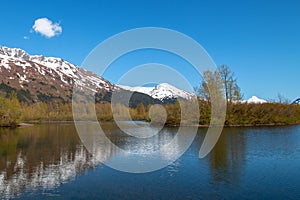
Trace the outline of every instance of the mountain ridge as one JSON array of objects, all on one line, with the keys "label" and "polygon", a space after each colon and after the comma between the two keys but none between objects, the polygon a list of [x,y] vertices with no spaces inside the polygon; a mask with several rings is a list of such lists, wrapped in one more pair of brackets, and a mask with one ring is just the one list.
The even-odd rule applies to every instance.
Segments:
[{"label": "mountain ridge", "polygon": [[160,99],[158,100],[164,101],[168,99],[175,99],[179,98],[189,100],[196,96],[193,94],[177,88],[174,86],[167,83],[161,83],[153,87],[145,87],[141,86],[133,87],[121,85],[117,85],[118,87],[131,91],[143,93],[148,95],[155,99]]},{"label": "mountain ridge", "polygon": [[[18,48],[11,48],[0,45],[0,95],[8,96],[10,91],[16,90],[18,93],[18,97],[23,101],[31,102],[59,100],[65,102],[71,101],[72,91],[74,84],[79,88],[86,89],[96,93],[96,102],[106,101],[110,101],[111,96],[113,91],[120,91],[120,102],[122,96],[129,92],[134,94],[134,103],[130,103],[130,105],[135,106],[141,102],[146,104],[153,103],[173,103],[178,99],[190,100],[197,95],[187,92],[167,83],[161,83],[153,87],[133,87],[121,85],[116,85],[93,73],[69,62],[57,57],[48,57],[41,55],[30,55],[25,50]],[[254,96],[241,102],[245,103],[266,103],[267,101]]]},{"label": "mountain ridge", "polygon": [[72,94],[72,89],[75,83],[80,87],[84,87],[88,90],[99,93],[102,97],[108,92],[115,90],[115,85],[91,72],[70,63],[60,58],[35,55],[31,56],[24,50],[16,48],[11,48],[0,46],[0,75],[1,85],[0,89],[7,88],[10,90],[24,91],[22,93],[26,94],[26,99],[30,102],[45,101],[55,99],[59,99],[65,102],[70,101]]},{"label": "mountain ridge", "polygon": [[155,86],[150,93],[132,90],[129,86],[120,87],[93,73],[60,58],[54,57],[48,57],[41,55],[30,55],[23,49],[0,46],[0,94],[8,96],[10,91],[16,90],[20,100],[28,102],[36,102],[40,101],[45,102],[56,100],[67,102],[71,101],[73,87],[76,83],[76,88],[86,89],[95,93],[96,93],[96,102],[106,101],[110,101],[112,92],[119,91],[121,100],[122,95],[124,95],[129,92],[133,94],[134,103],[130,103],[130,105],[135,106],[140,102],[147,104],[152,103],[169,103],[175,102],[177,98],[190,99],[193,95],[166,83]]}]

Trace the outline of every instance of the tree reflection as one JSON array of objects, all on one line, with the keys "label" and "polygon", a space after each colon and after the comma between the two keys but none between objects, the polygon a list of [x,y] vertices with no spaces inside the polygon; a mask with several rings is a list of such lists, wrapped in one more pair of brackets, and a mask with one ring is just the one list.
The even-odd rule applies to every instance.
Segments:
[{"label": "tree reflection", "polygon": [[240,176],[242,172],[244,164],[245,158],[245,152],[246,148],[245,135],[241,129],[235,128],[225,128],[222,133],[221,136],[210,155],[209,159],[210,163],[210,168],[212,179],[216,185],[221,183],[225,184],[231,181],[234,182],[231,184],[238,184]]}]

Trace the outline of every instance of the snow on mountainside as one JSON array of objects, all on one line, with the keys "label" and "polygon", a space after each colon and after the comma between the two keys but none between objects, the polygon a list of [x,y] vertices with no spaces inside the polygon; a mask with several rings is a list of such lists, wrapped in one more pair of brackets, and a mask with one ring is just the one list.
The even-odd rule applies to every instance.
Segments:
[{"label": "snow on mountainside", "polygon": [[31,101],[35,101],[47,98],[61,98],[64,100],[70,100],[71,96],[71,91],[74,84],[85,89],[104,94],[105,93],[115,90],[115,86],[101,77],[72,64],[60,58],[39,56],[37,55],[32,56],[22,49],[15,48],[11,48],[0,46],[0,78],[2,87],[9,88],[13,88],[19,90],[23,90],[27,97]]},{"label": "snow on mountainside", "polygon": [[134,87],[119,85],[118,86],[123,89],[135,92],[138,92],[146,94],[150,96],[155,99],[159,99],[160,100],[177,98],[190,99],[196,96],[193,94],[177,88],[167,83],[162,83],[154,87]]},{"label": "snow on mountainside", "polygon": [[250,103],[255,103],[259,104],[260,103],[267,103],[267,101],[259,98],[255,96],[252,96],[252,97],[245,101],[243,102]]},{"label": "snow on mountainside", "polygon": [[0,46],[0,95],[7,95],[8,92],[12,90],[17,90],[23,101],[31,102],[44,101],[51,101],[57,99],[64,101],[70,101],[74,84],[86,91],[92,91],[97,93],[97,100],[102,101],[102,100],[109,101],[110,92],[117,91],[121,88],[128,92],[128,90],[132,92],[138,92],[143,94],[135,94],[135,95],[139,101],[144,101],[147,97],[144,96],[145,94],[150,96],[149,102],[158,100],[164,102],[178,98],[189,99],[196,96],[195,95],[179,89],[169,84],[165,83],[160,84],[154,87],[140,87],[116,86],[103,78],[95,74],[70,63],[60,58],[52,57],[47,57],[40,55],[31,55],[22,49]]}]

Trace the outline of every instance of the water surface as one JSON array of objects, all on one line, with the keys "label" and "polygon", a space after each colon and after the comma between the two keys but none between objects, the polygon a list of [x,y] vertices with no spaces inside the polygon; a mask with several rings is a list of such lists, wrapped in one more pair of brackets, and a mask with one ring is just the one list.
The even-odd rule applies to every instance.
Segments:
[{"label": "water surface", "polygon": [[[123,155],[109,145],[97,147],[97,154],[92,156],[81,142],[74,125],[70,123],[64,124],[45,124],[15,129],[0,129],[0,192],[1,198],[32,199],[80,199],[88,198],[105,199],[256,199],[300,199],[300,126],[229,128],[225,128],[220,139],[212,152],[202,160],[198,158],[199,150],[206,132],[206,128],[199,128],[197,136],[189,149],[178,159],[166,167],[154,172],[142,174],[134,174],[118,171],[108,167],[100,162],[123,162]],[[153,152],[159,148],[160,144],[164,144],[176,137],[177,128],[164,128],[160,134],[147,139],[135,138],[122,133],[114,124],[107,123],[102,126],[112,142],[124,149],[148,156],[153,156]],[[163,152],[158,161],[172,159],[175,149]],[[127,167],[131,163],[122,163]],[[179,141],[178,149],[182,148]],[[187,127],[186,134],[190,132]]]}]

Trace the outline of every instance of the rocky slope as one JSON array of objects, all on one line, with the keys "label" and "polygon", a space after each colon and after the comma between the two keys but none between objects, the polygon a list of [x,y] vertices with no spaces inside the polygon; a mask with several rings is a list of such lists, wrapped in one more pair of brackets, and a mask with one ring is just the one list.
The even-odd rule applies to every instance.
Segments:
[{"label": "rocky slope", "polygon": [[0,47],[0,91],[4,96],[12,90],[16,90],[19,98],[23,101],[31,102],[44,101],[50,101],[58,99],[64,102],[67,102],[71,100],[72,89],[74,84],[78,84],[78,86],[88,86],[87,90],[93,90],[97,93],[99,97],[104,97],[106,93],[111,92],[117,88],[108,81],[92,73],[70,63],[60,58],[39,56],[31,56],[23,50],[14,48]]},{"label": "rocky slope", "polygon": [[42,102],[49,102],[53,101],[70,102],[72,95],[72,91],[74,84],[85,91],[91,91],[96,93],[95,97],[97,102],[106,101],[110,101],[113,90],[118,92],[118,98],[121,104],[125,96],[131,95],[130,106],[134,107],[139,103],[144,103],[145,105],[157,103],[167,103],[174,102],[177,98],[190,99],[193,95],[171,85],[164,83],[151,88],[139,87],[116,86],[103,78],[91,72],[70,63],[60,58],[52,57],[47,57],[39,55],[30,55],[24,50],[16,48],[11,48],[0,46],[0,96],[9,96],[11,91],[16,91],[19,99],[24,102],[32,103],[41,101]]}]

